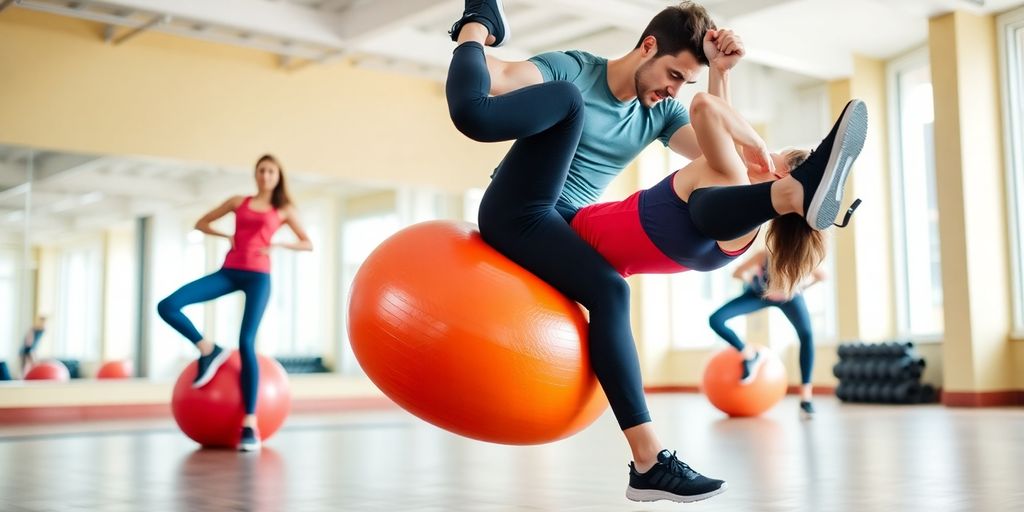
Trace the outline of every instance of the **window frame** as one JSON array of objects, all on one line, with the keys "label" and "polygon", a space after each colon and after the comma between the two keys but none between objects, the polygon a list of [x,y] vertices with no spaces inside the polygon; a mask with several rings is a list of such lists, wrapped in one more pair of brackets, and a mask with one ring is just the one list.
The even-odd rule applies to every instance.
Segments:
[{"label": "window frame", "polygon": [[1003,127],[1004,164],[1006,168],[1008,217],[1008,239],[1010,247],[1013,299],[1012,303],[1013,313],[1013,338],[1024,339],[1024,261],[1024,239],[1019,232],[1024,226],[1024,185],[1024,149],[1017,144],[1024,136],[1024,116],[1018,117],[1013,114],[1015,106],[1018,112],[1024,111],[1024,80],[1021,76],[1024,71],[1024,37],[1017,35],[1018,31],[1024,31],[1024,7],[997,16],[997,26],[1001,92],[1001,104]]},{"label": "window frame", "polygon": [[911,338],[919,342],[941,342],[945,334],[945,326],[937,333],[918,334],[913,332],[910,323],[910,295],[907,271],[906,244],[906,219],[904,213],[904,194],[902,138],[899,77],[901,73],[923,64],[930,67],[930,53],[927,45],[923,45],[887,62],[886,67],[886,86],[888,118],[887,126],[889,151],[890,183],[891,190],[890,199],[892,231],[893,280],[896,311],[896,328],[898,337]]}]

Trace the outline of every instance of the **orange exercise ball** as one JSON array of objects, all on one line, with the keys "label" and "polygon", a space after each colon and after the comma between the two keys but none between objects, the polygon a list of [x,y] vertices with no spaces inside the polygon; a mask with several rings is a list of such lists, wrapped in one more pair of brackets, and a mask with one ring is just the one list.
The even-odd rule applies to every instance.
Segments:
[{"label": "orange exercise ball", "polygon": [[728,415],[738,417],[757,416],[771,408],[783,398],[787,390],[787,377],[785,367],[775,353],[765,347],[759,349],[764,360],[753,381],[747,384],[740,384],[742,372],[742,354],[734,349],[730,348],[721,351],[714,355],[705,367],[703,379],[703,391],[714,406]]},{"label": "orange exercise ball", "polygon": [[70,373],[68,369],[62,362],[55,360],[40,362],[31,366],[30,370],[24,376],[24,380],[39,380],[66,381],[70,380]]},{"label": "orange exercise ball", "polygon": [[117,360],[115,361],[109,361],[103,364],[99,369],[96,376],[97,379],[126,379],[134,377],[133,364],[131,360]]},{"label": "orange exercise ball", "polygon": [[370,379],[393,401],[419,418],[454,433],[484,441],[507,444],[541,444],[570,436],[596,420],[608,404],[590,367],[586,339],[588,324],[579,306],[484,243],[474,225],[462,222],[432,221],[410,226],[387,239],[364,261],[353,281],[349,304],[348,331],[355,356]]},{"label": "orange exercise ball", "polygon": [[[197,390],[191,386],[196,373],[197,362],[193,361],[181,373],[174,386],[171,406],[174,419],[182,431],[190,438],[204,446],[234,448],[239,441],[242,420],[245,414],[240,383],[241,359],[236,349],[207,384]],[[275,360],[263,355],[257,355],[260,374],[257,393],[256,412],[258,430],[262,441],[268,439],[282,426],[290,410],[291,398],[287,374],[283,367]]]}]

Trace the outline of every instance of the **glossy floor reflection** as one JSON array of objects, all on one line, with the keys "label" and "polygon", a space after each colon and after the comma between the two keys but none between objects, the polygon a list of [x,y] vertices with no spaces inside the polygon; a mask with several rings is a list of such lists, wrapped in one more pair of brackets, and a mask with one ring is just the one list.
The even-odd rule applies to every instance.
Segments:
[{"label": "glossy floor reflection", "polygon": [[322,415],[295,415],[259,454],[199,450],[167,421],[96,423],[39,427],[0,427],[0,511],[223,511],[417,510],[427,511],[552,510],[849,511],[1024,511],[1024,408],[967,410],[930,406],[904,407],[845,405],[828,398],[818,400],[819,417],[809,423],[798,420],[796,400],[789,398],[761,419],[727,420],[697,395],[652,395],[650,403],[664,441],[697,470],[729,481],[730,489],[721,496],[696,504],[636,504],[625,500],[627,451],[610,414],[579,435],[559,443],[535,447],[507,447],[474,442],[444,433],[399,411]]}]

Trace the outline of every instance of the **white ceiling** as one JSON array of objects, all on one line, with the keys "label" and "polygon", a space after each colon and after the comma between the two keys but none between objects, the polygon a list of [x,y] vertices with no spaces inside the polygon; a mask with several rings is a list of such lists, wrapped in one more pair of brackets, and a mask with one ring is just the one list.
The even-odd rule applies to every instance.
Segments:
[{"label": "white ceiling", "polygon": [[[101,1],[17,0],[16,6],[108,23],[107,37],[112,43],[131,44],[134,27],[265,50],[282,56],[281,66],[298,69],[308,65],[350,59],[358,65],[443,79],[452,46],[445,33],[461,11],[463,3],[457,0],[110,0]],[[722,27],[735,28],[747,42],[751,61],[821,79],[834,79],[851,73],[851,54],[888,58],[925,43],[928,17],[954,10],[991,14],[1024,4],[1022,0],[704,0],[705,4]],[[500,58],[519,59],[547,50],[578,48],[614,58],[631,49],[648,20],[671,0],[504,0],[514,34],[509,46],[494,51]]]}]

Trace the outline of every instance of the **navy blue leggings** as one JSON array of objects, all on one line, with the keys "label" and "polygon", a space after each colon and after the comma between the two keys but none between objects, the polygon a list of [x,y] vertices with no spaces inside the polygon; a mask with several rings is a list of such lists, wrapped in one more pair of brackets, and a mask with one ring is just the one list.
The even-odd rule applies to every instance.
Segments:
[{"label": "navy blue leggings", "polygon": [[712,329],[726,341],[738,350],[743,350],[745,345],[735,332],[725,325],[726,321],[737,316],[745,315],[772,306],[778,307],[782,311],[793,326],[798,336],[800,344],[800,352],[799,356],[802,384],[810,384],[812,373],[814,357],[813,335],[809,315],[804,298],[801,294],[797,294],[790,300],[786,302],[777,302],[768,300],[762,297],[762,291],[748,286],[743,294],[727,303],[711,315],[709,322]]},{"label": "navy blue leggings", "polygon": [[630,326],[629,291],[627,283],[604,258],[574,232],[555,206],[561,192],[582,131],[584,104],[579,90],[570,82],[554,81],[528,87],[500,96],[489,97],[490,81],[482,45],[466,42],[455,49],[447,80],[446,91],[451,117],[457,129],[474,140],[489,142],[517,139],[501,163],[482,199],[478,219],[482,238],[497,250],[585,307],[590,312],[589,349],[591,364],[621,428],[625,429],[650,421],[642,384],[639,361]]},{"label": "navy blue leggings", "polygon": [[183,286],[159,303],[157,308],[161,317],[172,327],[193,343],[198,343],[203,337],[188,318],[181,311],[184,306],[208,301],[236,291],[241,291],[246,295],[238,345],[241,358],[241,385],[245,410],[246,414],[255,414],[259,375],[259,369],[256,357],[255,344],[257,330],[269,299],[271,278],[268,273],[223,268],[217,271]]}]

